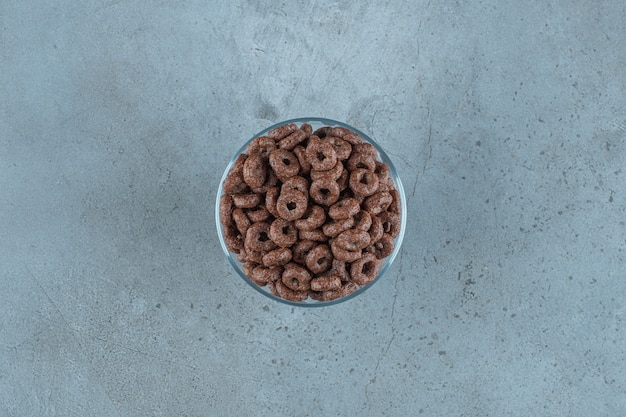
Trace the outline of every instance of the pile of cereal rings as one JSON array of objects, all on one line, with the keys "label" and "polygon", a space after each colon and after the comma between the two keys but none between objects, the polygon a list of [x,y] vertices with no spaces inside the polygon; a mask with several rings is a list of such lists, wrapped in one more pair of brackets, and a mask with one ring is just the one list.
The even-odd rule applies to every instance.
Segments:
[{"label": "pile of cereal rings", "polygon": [[272,294],[289,301],[298,302],[307,300],[328,301],[343,297],[374,281],[378,274],[382,261],[394,251],[394,241],[401,229],[401,198],[389,174],[389,166],[379,160],[376,148],[362,139],[360,135],[344,127],[324,126],[314,131],[310,124],[288,123],[275,128],[251,141],[246,150],[238,156],[222,183],[223,193],[219,201],[219,218],[224,241],[229,251],[236,254],[245,275],[256,285],[268,287]]}]

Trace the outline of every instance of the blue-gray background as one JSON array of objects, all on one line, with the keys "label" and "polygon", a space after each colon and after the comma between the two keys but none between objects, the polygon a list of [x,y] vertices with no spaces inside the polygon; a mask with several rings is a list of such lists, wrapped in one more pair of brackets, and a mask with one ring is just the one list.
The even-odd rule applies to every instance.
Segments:
[{"label": "blue-gray background", "polygon": [[[0,416],[411,416],[624,416],[626,412],[626,66],[626,7],[623,1],[360,1],[148,1],[144,0],[34,1],[3,0],[0,4]],[[219,246],[213,221],[216,184],[233,153],[252,134],[280,120],[310,114],[345,121],[375,137],[394,159],[407,193],[410,219],[402,252],[383,279],[357,299],[326,309],[296,309],[262,298],[232,272]]]}]

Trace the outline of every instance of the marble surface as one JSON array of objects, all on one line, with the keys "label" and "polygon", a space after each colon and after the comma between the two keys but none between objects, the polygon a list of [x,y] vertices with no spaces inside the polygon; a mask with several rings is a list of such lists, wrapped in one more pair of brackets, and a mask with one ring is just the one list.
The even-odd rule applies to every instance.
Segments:
[{"label": "marble surface", "polygon": [[[0,2],[0,415],[5,416],[586,416],[626,415],[626,48],[626,7],[622,1],[585,2],[447,1],[384,2],[235,0],[231,2],[115,0]],[[278,121],[301,116],[320,116],[345,121],[375,137],[394,160],[407,192],[409,221],[402,251],[386,276],[358,298],[324,309],[293,308],[261,297],[234,274],[224,257],[216,235],[214,205],[218,180],[235,150],[254,133]]]}]

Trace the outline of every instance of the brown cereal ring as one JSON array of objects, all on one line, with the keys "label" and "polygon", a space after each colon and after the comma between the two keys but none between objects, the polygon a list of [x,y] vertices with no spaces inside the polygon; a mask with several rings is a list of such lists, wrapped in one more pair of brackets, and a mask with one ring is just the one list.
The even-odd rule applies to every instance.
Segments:
[{"label": "brown cereal ring", "polygon": [[333,257],[330,249],[328,245],[324,244],[320,244],[309,251],[305,258],[305,263],[309,271],[314,274],[319,274],[325,272],[331,268]]},{"label": "brown cereal ring", "polygon": [[370,245],[380,240],[383,235],[384,231],[383,226],[381,219],[377,216],[371,215],[372,224],[368,231],[370,238]]},{"label": "brown cereal ring", "polygon": [[230,252],[238,253],[243,248],[244,244],[244,240],[243,236],[237,229],[235,225],[230,224],[228,225],[224,225],[223,229],[223,233],[224,241],[227,247]]},{"label": "brown cereal ring", "polygon": [[344,169],[341,175],[337,180],[337,184],[339,185],[340,189],[340,191],[344,191],[348,188],[349,180],[349,171],[346,169]]},{"label": "brown cereal ring", "polygon": [[302,218],[295,221],[295,225],[297,229],[304,230],[313,230],[320,227],[324,224],[326,220],[326,216],[323,208],[317,205],[313,205],[307,209]]},{"label": "brown cereal ring", "polygon": [[241,249],[237,257],[240,262],[251,262],[257,264],[261,264],[262,260],[263,252],[259,251],[251,250],[246,249],[244,245]]},{"label": "brown cereal ring", "polygon": [[315,229],[313,230],[299,230],[298,235],[301,240],[309,240],[319,242],[324,242],[328,240],[328,237],[325,235],[321,229]]},{"label": "brown cereal ring", "polygon": [[354,154],[355,153],[361,153],[372,156],[375,160],[377,159],[378,155],[378,153],[376,149],[372,144],[364,142],[364,143],[355,144],[352,149]]},{"label": "brown cereal ring", "polygon": [[362,251],[360,250],[350,251],[342,248],[338,245],[336,240],[331,241],[331,250],[334,257],[336,259],[347,262],[354,262],[362,256]]},{"label": "brown cereal ring", "polygon": [[260,266],[258,264],[250,261],[247,261],[243,263],[242,268],[243,271],[246,276],[250,278],[252,274],[253,269],[258,266]]},{"label": "brown cereal ring", "polygon": [[281,193],[276,202],[276,211],[282,219],[290,221],[296,220],[302,217],[308,206],[308,199],[302,192],[295,190],[289,190]]},{"label": "brown cereal ring", "polygon": [[276,186],[278,182],[278,179],[276,175],[272,169],[268,169],[268,173],[266,181],[259,187],[250,188],[253,193],[262,194],[266,193],[270,188]]},{"label": "brown cereal ring", "polygon": [[312,134],[313,135],[318,137],[319,138],[323,138],[327,136],[331,130],[332,128],[328,126],[324,126],[315,130]]},{"label": "brown cereal ring", "polygon": [[243,171],[243,176],[244,182],[252,188],[261,187],[266,181],[267,171],[265,162],[261,156],[257,154],[249,155],[244,164]]},{"label": "brown cereal ring", "polygon": [[337,289],[341,288],[342,284],[341,278],[337,275],[331,274],[327,274],[310,279],[310,284],[311,290],[318,292],[323,291],[337,290]]},{"label": "brown cereal ring", "polygon": [[349,218],[355,216],[360,210],[360,206],[357,200],[353,198],[349,197],[343,199],[332,205],[329,209],[328,214],[332,219],[337,220]]},{"label": "brown cereal ring", "polygon": [[262,136],[255,139],[248,145],[247,152],[250,156],[257,153],[261,158],[266,159],[269,157],[269,153],[276,148],[275,140],[267,136]]},{"label": "brown cereal ring", "polygon": [[352,281],[359,285],[366,285],[372,282],[376,277],[380,268],[380,261],[373,253],[365,253],[360,259],[352,263],[350,272],[351,272]]},{"label": "brown cereal ring", "polygon": [[384,233],[380,240],[376,242],[372,245],[366,248],[366,252],[370,252],[374,254],[376,258],[381,260],[389,256],[393,252],[395,245],[394,239],[390,234]]},{"label": "brown cereal ring", "polygon": [[392,198],[392,202],[388,208],[387,209],[388,212],[399,215],[401,212],[401,200],[400,193],[395,189],[393,189],[388,192],[391,194]]},{"label": "brown cereal ring", "polygon": [[281,180],[297,175],[300,169],[300,166],[297,157],[290,151],[283,149],[274,149],[269,156],[269,162],[277,177]]},{"label": "brown cereal ring", "polygon": [[295,302],[305,301],[308,297],[308,291],[295,291],[284,285],[280,279],[268,285],[273,294],[284,299]]},{"label": "brown cereal ring", "polygon": [[303,267],[295,263],[292,262],[285,265],[281,280],[283,284],[292,290],[297,291],[308,291],[310,288],[311,273]]},{"label": "brown cereal ring", "polygon": [[246,213],[247,217],[249,218],[252,223],[267,221],[271,216],[268,210],[262,205],[247,210]]},{"label": "brown cereal ring", "polygon": [[335,127],[330,129],[329,135],[339,137],[348,142],[352,145],[358,144],[363,142],[363,140],[357,133],[353,132],[346,128],[340,127]]},{"label": "brown cereal ring", "polygon": [[275,217],[279,217],[278,213],[276,210],[276,202],[280,194],[280,187],[272,187],[266,192],[265,199],[265,207],[269,213]]},{"label": "brown cereal ring", "polygon": [[340,288],[336,290],[331,290],[322,292],[322,301],[330,301],[335,299],[344,297],[350,294],[359,289],[359,285],[353,282],[347,282]]},{"label": "brown cereal ring", "polygon": [[229,194],[233,194],[245,192],[248,188],[247,184],[243,181],[243,167],[245,162],[247,158],[247,154],[240,154],[236,159],[232,166],[223,183],[223,188],[225,193]]},{"label": "brown cereal ring", "polygon": [[318,180],[313,181],[310,188],[310,195],[316,203],[322,205],[329,206],[337,202],[339,198],[340,190],[339,186],[337,182],[326,178],[323,178]]},{"label": "brown cereal ring", "polygon": [[378,175],[379,179],[379,181],[384,181],[388,179],[389,177],[389,169],[388,165],[382,162],[376,160],[375,164],[375,168],[374,172]]},{"label": "brown cereal ring", "polygon": [[294,190],[300,191],[302,193],[308,198],[309,192],[309,183],[307,179],[303,177],[296,175],[284,181],[281,187],[281,194],[287,191]]},{"label": "brown cereal ring", "polygon": [[288,136],[280,140],[278,144],[280,149],[292,150],[296,146],[307,138],[307,134],[303,131],[298,129],[292,133]]},{"label": "brown cereal ring", "polygon": [[300,165],[300,174],[305,175],[309,173],[311,169],[311,165],[308,161],[306,157],[306,150],[304,146],[298,145],[292,151],[296,156]]},{"label": "brown cereal ring", "polygon": [[245,235],[248,229],[252,224],[251,220],[246,215],[241,208],[235,208],[232,213],[232,217],[235,223],[237,228],[242,235]]},{"label": "brown cereal ring", "polygon": [[292,249],[292,257],[293,261],[298,263],[304,265],[306,257],[310,250],[318,244],[313,241],[301,240],[294,245]]},{"label": "brown cereal ring", "polygon": [[231,197],[227,194],[223,194],[220,198],[219,212],[220,220],[221,225],[231,225],[232,221],[233,202]]},{"label": "brown cereal ring", "polygon": [[337,162],[337,156],[333,145],[328,142],[322,141],[318,143],[309,141],[309,142],[306,148],[306,155],[307,159],[311,164],[313,170],[324,171],[328,170],[334,167]]},{"label": "brown cereal ring", "polygon": [[306,135],[307,139],[310,135],[311,136],[313,129],[312,131],[312,126],[308,123],[304,123],[300,126],[300,130],[304,131]]},{"label": "brown cereal ring", "polygon": [[350,171],[353,171],[358,168],[364,168],[373,172],[376,167],[375,161],[376,162],[375,158],[370,155],[361,153],[354,153],[354,151],[348,160],[347,166]]},{"label": "brown cereal ring", "polygon": [[341,248],[350,251],[358,251],[363,249],[369,245],[370,241],[370,237],[368,233],[364,231],[354,229],[350,229],[341,233],[333,242]]},{"label": "brown cereal ring", "polygon": [[332,273],[339,276],[340,277],[342,281],[349,281],[350,277],[348,269],[348,264],[344,261],[334,258],[332,264],[331,269]]},{"label": "brown cereal ring", "polygon": [[[358,230],[369,231],[371,227],[372,223],[372,217],[370,213],[364,210],[360,210],[354,217],[355,225],[354,223],[354,228]],[[370,238],[371,240],[371,235]]]},{"label": "brown cereal ring", "polygon": [[343,164],[338,160],[334,167],[330,169],[325,171],[321,171],[312,169],[310,173],[311,180],[315,180],[323,178],[328,178],[332,180],[336,180],[340,177],[344,170]]},{"label": "brown cereal ring", "polygon": [[232,195],[233,202],[236,207],[243,208],[253,208],[257,206],[261,203],[262,199],[262,195],[256,194],[250,193],[252,194],[238,194]]},{"label": "brown cereal ring", "polygon": [[273,242],[280,247],[285,248],[293,246],[297,242],[298,238],[297,234],[297,230],[292,222],[280,218],[273,221],[270,226],[269,235]]},{"label": "brown cereal ring", "polygon": [[259,265],[253,269],[251,274],[249,277],[254,283],[260,286],[268,285],[268,283],[273,282],[280,280],[283,271],[281,267],[268,267]]},{"label": "brown cereal ring", "polygon": [[363,209],[369,212],[373,215],[377,215],[385,211],[391,204],[393,199],[390,193],[386,192],[378,192],[366,198],[363,204]]},{"label": "brown cereal ring", "polygon": [[268,132],[267,136],[277,141],[286,137],[298,129],[297,124],[286,124],[288,125],[283,125],[275,128]]},{"label": "brown cereal ring", "polygon": [[327,237],[335,237],[347,230],[353,227],[354,223],[354,217],[350,217],[346,219],[337,220],[329,223],[324,224],[322,227],[323,234]]},{"label": "brown cereal ring", "polygon": [[290,249],[286,248],[279,248],[271,251],[265,254],[262,259],[264,266],[268,267],[281,266],[287,264],[292,258],[292,253]]},{"label": "brown cereal ring", "polygon": [[267,252],[275,248],[276,244],[271,240],[269,235],[270,229],[270,224],[266,222],[253,223],[249,228],[245,236],[245,248],[248,250]]},{"label": "brown cereal ring", "polygon": [[351,144],[344,140],[338,137],[334,136],[330,136],[325,139],[332,144],[336,152],[337,159],[341,161],[346,160],[349,158],[352,152],[352,148]]},{"label": "brown cereal ring", "polygon": [[392,213],[386,211],[381,213],[379,217],[382,223],[384,232],[390,234],[394,239],[399,235],[401,226],[400,221],[400,217],[398,214]]},{"label": "brown cereal ring", "polygon": [[378,176],[372,171],[370,171],[364,168],[357,168],[350,173],[349,185],[353,192],[365,196],[370,196],[376,192],[379,184]]}]

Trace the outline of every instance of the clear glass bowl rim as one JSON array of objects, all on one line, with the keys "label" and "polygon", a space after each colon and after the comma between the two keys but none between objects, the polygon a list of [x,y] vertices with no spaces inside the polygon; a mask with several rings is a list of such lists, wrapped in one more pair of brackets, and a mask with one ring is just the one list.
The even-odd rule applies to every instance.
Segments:
[{"label": "clear glass bowl rim", "polygon": [[[247,284],[258,292],[271,299],[287,305],[302,307],[320,307],[338,304],[354,298],[378,282],[387,271],[400,251],[406,228],[407,208],[406,197],[401,180],[393,163],[383,148],[371,137],[353,126],[332,119],[320,117],[299,117],[275,123],[254,135],[240,147],[228,164],[222,175],[217,192],[215,207],[215,219],[218,236],[222,249],[232,267]],[[228,173],[239,155],[245,152],[251,141],[266,134],[274,128],[291,123],[300,124],[305,123],[344,127],[358,134],[366,141],[372,144],[377,150],[382,161],[388,165],[390,175],[400,196],[401,202],[401,222],[400,231],[394,242],[395,246],[391,255],[384,259],[384,263],[377,276],[371,283],[360,288],[347,296],[328,301],[317,301],[310,298],[303,302],[294,302],[274,295],[265,287],[261,287],[252,282],[244,273],[235,255],[229,251],[224,240],[222,230],[219,213],[220,198],[223,193],[223,183]]]}]

